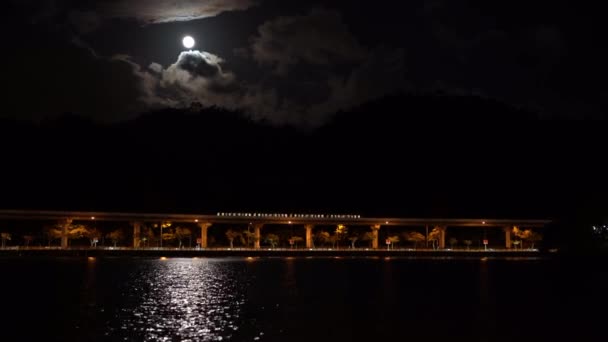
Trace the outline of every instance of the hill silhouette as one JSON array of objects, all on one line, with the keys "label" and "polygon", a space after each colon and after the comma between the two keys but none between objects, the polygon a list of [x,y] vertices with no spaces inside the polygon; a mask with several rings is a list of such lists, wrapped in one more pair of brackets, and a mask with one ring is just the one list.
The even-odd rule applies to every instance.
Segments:
[{"label": "hill silhouette", "polygon": [[440,95],[399,94],[364,104],[352,110],[338,113],[326,124],[313,130],[255,122],[242,113],[213,108],[183,110],[167,109],[144,114],[134,120],[107,124],[96,123],[76,115],[67,115],[36,123],[7,120],[0,122],[0,140],[4,147],[1,208],[187,212],[214,212],[223,210],[345,212],[368,215],[423,216],[552,217],[579,210],[600,210],[607,201],[600,195],[607,188],[601,169],[591,165],[602,159],[604,122],[540,121],[537,114],[484,98]]}]

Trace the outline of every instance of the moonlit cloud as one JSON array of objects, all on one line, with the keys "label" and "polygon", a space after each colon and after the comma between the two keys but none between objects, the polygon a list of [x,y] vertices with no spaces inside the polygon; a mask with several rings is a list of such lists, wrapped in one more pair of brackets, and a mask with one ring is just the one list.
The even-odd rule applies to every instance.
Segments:
[{"label": "moonlit cloud", "polygon": [[193,20],[216,16],[223,12],[248,9],[256,4],[253,0],[117,0],[100,5],[100,10],[104,16],[112,18],[132,18],[146,24],[162,23]]},{"label": "moonlit cloud", "polygon": [[162,65],[153,62],[153,63],[150,64],[148,68],[156,73],[161,73],[163,69]]},{"label": "moonlit cloud", "polygon": [[222,67],[223,59],[211,53],[198,51],[185,51],[178,56],[177,61],[166,68],[157,63],[153,63],[147,68],[153,72],[142,70],[139,66],[134,66],[133,71],[141,81],[144,92],[141,98],[143,102],[152,107],[162,106],[179,107],[187,107],[195,101],[205,106],[215,106],[233,109],[237,108],[237,100],[241,91],[234,74],[228,71],[224,71]]},{"label": "moonlit cloud", "polygon": [[[182,51],[174,63],[165,67],[157,63],[151,63],[146,69],[135,65],[132,70],[141,81],[143,93],[141,99],[150,109],[164,106],[177,107],[188,107],[193,103],[241,111],[257,120],[303,127],[313,127],[325,124],[337,111],[350,109],[360,104],[404,89],[404,51],[387,48],[366,49],[353,37],[338,13],[324,10],[314,10],[305,16],[283,17],[271,20],[261,25],[256,36],[250,40],[251,46],[244,49],[253,53],[242,55],[249,63],[265,65],[275,70],[274,76],[260,80],[253,79],[239,80],[236,74],[224,68],[224,60],[220,56],[204,51]],[[290,68],[301,63],[315,72],[311,74],[307,73],[296,73],[286,78]],[[339,73],[333,69],[343,69]]]}]

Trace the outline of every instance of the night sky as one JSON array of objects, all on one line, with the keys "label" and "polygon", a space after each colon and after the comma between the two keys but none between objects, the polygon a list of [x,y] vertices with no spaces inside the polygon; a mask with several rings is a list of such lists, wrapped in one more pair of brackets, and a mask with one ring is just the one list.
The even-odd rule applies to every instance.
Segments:
[{"label": "night sky", "polygon": [[[344,212],[374,215],[417,216],[556,217],[574,215],[605,215],[607,183],[602,166],[606,158],[607,64],[602,12],[581,3],[545,1],[356,1],[200,0],[116,0],[112,1],[10,0],[4,5],[1,25],[3,74],[0,141],[4,147],[2,208],[22,208],[186,212],[208,212],[231,210]],[[192,51],[183,47],[182,38],[189,35],[197,41]]]}]

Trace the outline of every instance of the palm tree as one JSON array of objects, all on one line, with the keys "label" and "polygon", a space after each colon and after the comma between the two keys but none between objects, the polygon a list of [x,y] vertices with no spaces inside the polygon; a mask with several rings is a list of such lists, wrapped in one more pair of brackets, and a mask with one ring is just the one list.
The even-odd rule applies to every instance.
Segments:
[{"label": "palm tree", "polygon": [[125,235],[122,229],[117,229],[106,235],[106,237],[110,239],[115,247],[117,246],[117,243],[125,239]]},{"label": "palm tree", "polygon": [[467,246],[467,250],[471,248],[470,247],[472,244],[472,240],[464,240],[463,243]]},{"label": "palm tree", "polygon": [[517,246],[521,244],[521,248],[523,249],[523,240],[527,239],[527,238],[531,231],[529,230],[522,230],[518,228],[520,227],[514,226],[512,230],[513,235],[519,238],[519,240],[513,241],[513,244]]},{"label": "palm tree", "polygon": [[298,247],[298,243],[304,241],[304,238],[303,238],[299,236],[292,236],[290,240],[294,242],[296,250]]},{"label": "palm tree", "polygon": [[48,242],[48,246],[50,247],[53,241],[57,239],[61,239],[63,236],[63,229],[66,228],[68,241],[74,239],[85,237],[88,232],[87,226],[81,225],[67,224],[64,222],[60,222],[60,223],[48,226],[45,226],[43,230]]},{"label": "palm tree", "polygon": [[271,234],[267,234],[266,237],[265,241],[269,243],[273,249],[274,248],[275,248],[279,241],[279,236],[275,234],[269,233]]},{"label": "palm tree", "polygon": [[188,228],[176,227],[175,230],[175,237],[178,241],[180,250],[182,247],[182,241],[184,238],[188,238],[191,239],[192,233],[192,231]]},{"label": "palm tree", "polygon": [[454,245],[456,245],[458,241],[456,238],[453,237],[449,239],[449,241],[451,249],[454,249]]},{"label": "palm tree", "polygon": [[177,237],[175,233],[175,229],[171,228],[169,229],[168,229],[164,232],[163,232],[161,236],[162,240],[167,241],[172,241],[176,239]]},{"label": "palm tree", "polygon": [[152,225],[155,228],[159,228],[160,232],[160,246],[162,249],[163,245],[163,240],[165,240],[163,233],[163,229],[171,227],[172,223],[170,222],[160,222],[162,223]]},{"label": "palm tree", "polygon": [[439,228],[437,227],[436,227],[429,233],[428,240],[428,241],[432,242],[433,249],[437,249],[437,244],[440,238],[441,232]]},{"label": "palm tree", "polygon": [[513,231],[516,236],[520,238],[521,242],[521,247],[523,250],[523,241],[526,241],[531,243],[530,248],[534,248],[535,241],[536,242],[541,241],[543,237],[542,236],[541,234],[528,229],[526,230],[520,230],[516,227],[514,227]]},{"label": "palm tree", "polygon": [[418,232],[412,231],[404,233],[403,234],[404,240],[409,241],[414,243],[414,249],[416,249],[419,242],[424,242],[426,239],[424,235]]},{"label": "palm tree", "polygon": [[339,224],[336,229],[334,234],[334,238],[333,242],[335,243],[337,249],[338,247],[339,249],[339,242],[344,239],[347,235],[348,231],[348,229],[345,225],[341,224]]},{"label": "palm tree", "polygon": [[86,229],[86,227],[84,233],[83,231],[83,236],[86,236],[90,241],[90,246],[92,247],[96,247],[99,240],[102,234],[97,228]]},{"label": "palm tree", "polygon": [[86,238],[84,237],[89,237],[89,229],[84,225],[75,225],[71,224],[73,225],[69,225],[68,230],[68,244],[70,240],[79,239]]},{"label": "palm tree", "polygon": [[369,244],[369,248],[372,248],[373,241],[374,239],[374,235],[372,232],[368,231],[361,236],[361,240],[363,241],[367,241]]},{"label": "palm tree", "polygon": [[150,244],[155,244],[156,238],[154,232],[153,227],[146,227],[143,232],[143,236],[142,241],[145,247],[149,247]]},{"label": "palm tree", "polygon": [[521,241],[519,240],[515,240],[511,243],[514,245],[515,245],[515,249],[517,249],[517,246],[521,244]]},{"label": "palm tree", "polygon": [[399,236],[397,235],[393,235],[395,236],[390,236],[388,239],[390,242],[389,248],[391,245],[393,249],[394,247],[394,245],[398,243],[400,240]]},{"label": "palm tree", "polygon": [[328,232],[324,231],[318,231],[315,235],[315,239],[322,245],[325,247],[327,242],[330,242],[331,238],[331,236]]},{"label": "palm tree", "polygon": [[5,248],[6,246],[6,242],[11,240],[11,235],[8,233],[0,233],[0,235],[2,243],[2,248]]},{"label": "palm tree", "polygon": [[332,248],[337,248],[339,247],[338,240],[338,236],[335,234],[332,235],[331,234],[328,240]]},{"label": "palm tree", "polygon": [[230,244],[230,248],[234,248],[233,244],[234,240],[240,236],[242,237],[243,236],[239,233],[231,229],[227,229],[229,230],[225,232],[227,239],[228,239]]},{"label": "palm tree", "polygon": [[30,235],[24,235],[23,238],[25,243],[25,247],[28,248],[30,244],[34,239],[34,236]]},{"label": "palm tree", "polygon": [[54,225],[52,226],[48,226],[44,227],[44,235],[46,236],[48,244],[48,247],[50,247],[52,242],[57,239],[60,239],[62,235],[62,231],[58,226]]},{"label": "palm tree", "polygon": [[533,249],[536,242],[542,241],[543,237],[542,234],[541,234],[537,232],[533,232],[531,231],[529,235],[527,237],[527,242],[528,240],[531,244],[530,248]]},{"label": "palm tree", "polygon": [[356,235],[351,235],[349,238],[350,243],[351,241],[351,248],[354,249],[356,248],[356,242],[359,238],[358,235],[354,234]]},{"label": "palm tree", "polygon": [[255,233],[247,229],[242,232],[242,236],[245,239],[247,247],[252,246],[255,244],[256,237]]}]

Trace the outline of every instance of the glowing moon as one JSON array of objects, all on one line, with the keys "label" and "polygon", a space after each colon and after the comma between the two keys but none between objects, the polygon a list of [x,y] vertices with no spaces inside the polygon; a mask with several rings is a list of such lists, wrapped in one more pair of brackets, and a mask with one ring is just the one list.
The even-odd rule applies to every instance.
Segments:
[{"label": "glowing moon", "polygon": [[187,36],[185,37],[184,37],[182,42],[183,42],[184,47],[188,48],[189,49],[193,48],[195,45],[195,40],[191,36]]}]

